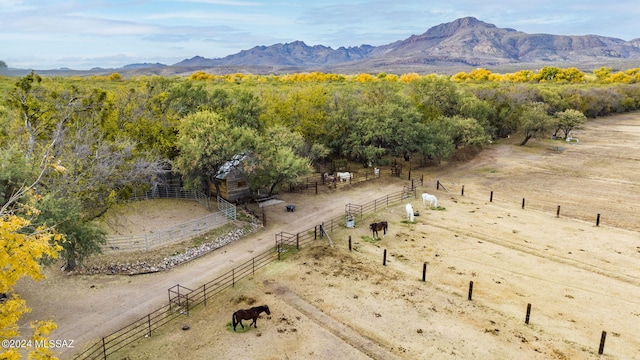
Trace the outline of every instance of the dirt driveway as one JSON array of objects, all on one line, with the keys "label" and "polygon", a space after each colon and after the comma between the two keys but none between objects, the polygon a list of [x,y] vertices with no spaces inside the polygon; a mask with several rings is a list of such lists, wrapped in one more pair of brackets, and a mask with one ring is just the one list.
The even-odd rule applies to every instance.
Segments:
[{"label": "dirt driveway", "polygon": [[[269,267],[220,296],[219,303],[185,317],[192,330],[180,331],[179,324],[171,325],[121,355],[130,359],[180,358],[187,359],[229,359],[239,357],[269,359],[397,358],[406,359],[514,359],[597,359],[602,330],[608,332],[604,357],[612,359],[640,359],[640,326],[640,182],[640,114],[627,114],[593,121],[574,135],[581,140],[576,144],[537,139],[524,148],[508,143],[495,144],[469,162],[424,169],[425,187],[418,190],[436,194],[444,210],[427,210],[418,199],[410,202],[421,212],[414,223],[404,221],[404,203],[376,213],[353,229],[342,229],[333,234],[334,249],[323,241]],[[51,269],[48,279],[37,283],[23,281],[18,289],[34,310],[28,318],[53,318],[60,326],[52,338],[73,340],[86,345],[167,302],[167,288],[178,283],[193,288],[272,246],[276,231],[299,232],[321,221],[342,214],[346,203],[363,203],[400,189],[406,181],[384,179],[323,195],[283,194],[284,201],[298,205],[295,214],[276,206],[267,210],[269,227],[198,260],[167,272],[133,277],[85,276],[66,277]],[[273,315],[259,319],[259,328],[238,334],[226,327],[233,310],[254,303],[269,303]],[[390,232],[380,241],[369,243],[366,222],[380,219],[390,221]],[[532,303],[531,324],[524,324],[526,305]],[[355,240],[352,253],[345,244],[349,235]],[[450,192],[434,189],[438,178]],[[427,281],[421,282],[423,264],[427,263]],[[468,300],[469,282],[473,281],[473,300]],[[386,266],[381,265],[384,249],[388,253]],[[602,214],[599,226],[595,225],[597,214]]]}]

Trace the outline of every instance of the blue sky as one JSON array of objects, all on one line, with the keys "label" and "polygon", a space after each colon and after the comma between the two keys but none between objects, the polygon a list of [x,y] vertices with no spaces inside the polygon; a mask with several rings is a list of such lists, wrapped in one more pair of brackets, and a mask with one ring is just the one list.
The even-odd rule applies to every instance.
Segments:
[{"label": "blue sky", "polygon": [[300,40],[309,45],[342,46],[381,45],[426,32],[431,27],[469,15],[502,28],[511,28],[528,33],[543,33],[561,35],[579,35],[594,34],[629,40],[640,38],[640,8],[636,0],[589,1],[557,0],[518,1],[438,0],[381,0],[375,1],[353,0],[301,0],[297,1],[229,0],[194,0],[182,1],[160,0],[0,0],[0,58],[13,68],[50,69],[65,67],[81,70],[94,67],[115,68],[134,63],[145,62],[171,64],[198,55],[208,58],[219,58],[260,45],[269,45]]}]

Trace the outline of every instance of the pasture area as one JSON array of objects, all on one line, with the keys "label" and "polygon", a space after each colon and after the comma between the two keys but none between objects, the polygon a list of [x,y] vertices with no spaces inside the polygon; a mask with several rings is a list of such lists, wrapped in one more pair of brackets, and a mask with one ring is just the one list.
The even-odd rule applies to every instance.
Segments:
[{"label": "pasture area", "polygon": [[[244,280],[218,295],[217,299],[120,352],[118,359],[233,359],[238,358],[273,359],[640,359],[640,218],[640,113],[596,119],[574,134],[579,143],[534,139],[524,147],[517,146],[518,138],[496,143],[468,162],[423,169],[426,185],[418,189],[418,196],[372,214],[357,222],[355,228],[342,228],[330,234],[334,247],[324,238],[257,272],[251,280]],[[234,333],[230,326],[233,311],[263,304],[268,304],[272,313],[257,320],[258,328]],[[269,214],[270,228],[295,224],[291,214],[281,209]],[[388,220],[390,230],[379,240],[371,239],[368,223]],[[441,210],[427,209],[419,199],[422,191],[437,195]],[[301,209],[314,202],[314,195],[284,194]],[[371,200],[385,195],[366,185],[347,189],[356,192],[369,192]],[[407,222],[404,203],[410,202],[419,214],[413,223]],[[602,356],[598,352],[604,330],[607,334]],[[527,304],[531,304],[529,323],[525,323]],[[449,191],[434,188],[439,179]],[[320,210],[315,218],[320,222],[326,217]],[[596,227],[597,213],[602,217]],[[352,250],[347,245],[351,236]]]}]

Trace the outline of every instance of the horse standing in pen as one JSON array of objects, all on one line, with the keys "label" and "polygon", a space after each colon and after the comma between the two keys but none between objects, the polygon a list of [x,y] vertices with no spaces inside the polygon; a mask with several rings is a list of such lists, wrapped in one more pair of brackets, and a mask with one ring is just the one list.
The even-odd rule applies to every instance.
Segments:
[{"label": "horse standing in pen", "polygon": [[406,203],[406,208],[407,218],[408,218],[410,222],[414,222],[414,218],[415,214],[412,206],[409,202],[407,205]]},{"label": "horse standing in pen", "polygon": [[378,232],[378,231],[383,230],[383,235],[386,235],[386,233],[388,226],[388,222],[384,221],[380,222],[370,224],[370,229],[372,230],[374,238],[375,238],[379,237]]},{"label": "horse standing in pen", "polygon": [[438,201],[436,196],[427,193],[423,193],[422,196],[423,205],[426,205],[428,202],[430,207],[434,207],[437,208],[438,206]]},{"label": "horse standing in pen", "polygon": [[232,323],[234,331],[236,331],[236,325],[240,324],[244,330],[244,325],[242,324],[242,320],[253,320],[249,327],[252,325],[257,329],[257,324],[256,322],[261,313],[264,312],[268,315],[270,315],[270,311],[268,305],[261,305],[263,306],[253,307],[249,309],[241,310],[243,309],[237,311],[233,313],[232,319]]}]

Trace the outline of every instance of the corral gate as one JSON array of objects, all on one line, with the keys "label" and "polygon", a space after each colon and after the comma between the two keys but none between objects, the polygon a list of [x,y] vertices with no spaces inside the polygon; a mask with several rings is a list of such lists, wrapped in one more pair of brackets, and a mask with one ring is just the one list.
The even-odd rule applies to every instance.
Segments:
[{"label": "corral gate", "polygon": [[229,220],[234,221],[236,220],[236,206],[222,198],[223,197],[218,196],[217,198],[218,208]]}]

